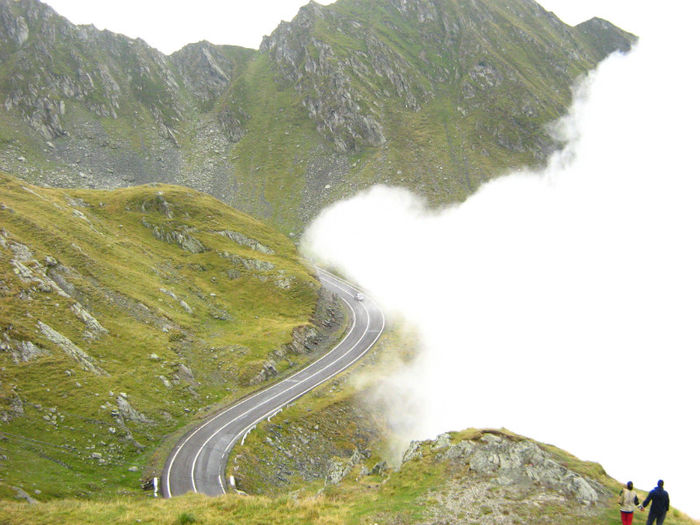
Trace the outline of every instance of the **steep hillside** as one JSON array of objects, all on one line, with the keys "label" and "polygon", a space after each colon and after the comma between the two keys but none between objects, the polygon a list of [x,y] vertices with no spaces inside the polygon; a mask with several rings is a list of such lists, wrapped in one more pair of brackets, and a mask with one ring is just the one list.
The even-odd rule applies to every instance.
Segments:
[{"label": "steep hillside", "polygon": [[510,167],[540,163],[555,146],[543,126],[563,113],[570,101],[572,82],[612,51],[629,49],[634,37],[597,18],[576,27],[569,27],[530,0],[424,0],[339,0],[326,8],[310,2],[291,23],[284,23],[263,41],[259,51],[199,42],[167,57],[142,42],[86,26],[76,27],[36,0],[0,0],[0,168],[35,182],[53,186],[112,187],[155,181],[180,183],[207,192],[292,234],[298,233],[322,206],[379,181],[411,187],[437,204],[462,199],[484,181]]},{"label": "steep hillside", "polygon": [[0,173],[0,496],[10,496],[20,487],[37,499],[66,495],[111,494],[118,490],[138,491],[139,477],[147,474],[151,457],[165,435],[176,431],[219,402],[238,398],[272,378],[307,362],[326,337],[311,325],[314,316],[330,325],[335,311],[328,297],[318,302],[319,283],[299,258],[289,239],[207,195],[181,187],[152,185],[112,191],[41,189]]},{"label": "steep hillside", "polygon": [[[16,524],[48,524],[71,521],[83,523],[192,523],[221,524],[238,523],[283,524],[480,524],[484,525],[545,523],[579,525],[613,525],[620,522],[614,495],[622,485],[608,476],[599,464],[584,462],[559,449],[503,430],[473,429],[448,433],[433,440],[409,443],[397,461],[393,461],[391,435],[381,415],[368,404],[363,392],[384,372],[411,353],[405,339],[393,329],[371,355],[336,380],[314,390],[268,422],[261,423],[234,452],[231,467],[240,489],[247,492],[212,498],[190,495],[167,500],[135,501],[122,498],[110,502],[54,501],[37,505],[4,502],[0,510],[0,518]],[[673,507],[665,523],[671,525],[691,525],[696,524]]]}]

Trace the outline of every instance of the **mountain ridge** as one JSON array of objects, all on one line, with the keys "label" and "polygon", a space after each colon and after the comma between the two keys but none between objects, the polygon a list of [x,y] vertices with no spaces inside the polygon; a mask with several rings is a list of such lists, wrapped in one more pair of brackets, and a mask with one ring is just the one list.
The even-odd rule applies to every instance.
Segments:
[{"label": "mountain ridge", "polygon": [[326,7],[310,3],[263,40],[259,51],[199,42],[166,56],[144,42],[87,26],[75,26],[37,0],[1,0],[0,9],[0,167],[33,182],[51,186],[112,188],[156,181],[183,184],[211,194],[296,236],[325,205],[377,182],[405,186],[425,196],[435,206],[465,198],[484,181],[514,167],[541,163],[557,145],[548,135],[545,125],[566,112],[573,82],[614,49],[628,50],[635,37],[599,20],[571,28],[530,0],[469,1],[433,0],[425,2],[342,0]]}]

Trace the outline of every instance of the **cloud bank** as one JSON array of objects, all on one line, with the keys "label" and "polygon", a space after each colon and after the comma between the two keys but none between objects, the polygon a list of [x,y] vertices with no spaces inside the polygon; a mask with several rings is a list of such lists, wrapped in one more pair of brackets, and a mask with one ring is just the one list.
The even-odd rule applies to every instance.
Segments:
[{"label": "cloud bank", "polygon": [[700,337],[700,176],[696,158],[699,112],[690,50],[683,51],[673,39],[644,38],[629,56],[612,56],[580,85],[569,116],[555,127],[568,144],[540,173],[520,172],[491,181],[461,204],[435,212],[406,190],[379,186],[325,210],[307,231],[303,245],[312,258],[337,268],[369,290],[390,311],[408,319],[420,333],[423,348],[414,365],[386,381],[385,386],[402,404],[389,417],[413,439],[431,437],[441,432],[472,427],[502,427],[562,447],[583,458],[600,462],[613,477],[649,489],[664,477],[674,506],[700,518],[695,478],[700,466],[695,447],[700,430],[697,414]]}]

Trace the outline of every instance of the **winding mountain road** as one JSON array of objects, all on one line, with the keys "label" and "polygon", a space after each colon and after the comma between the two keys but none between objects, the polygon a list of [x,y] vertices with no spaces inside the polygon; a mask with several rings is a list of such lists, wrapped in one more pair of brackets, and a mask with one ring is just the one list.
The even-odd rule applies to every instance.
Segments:
[{"label": "winding mountain road", "polygon": [[318,360],[291,376],[215,414],[183,437],[168,457],[162,473],[162,495],[167,498],[192,491],[214,496],[226,493],[225,467],[231,450],[235,443],[242,438],[260,421],[272,415],[297,398],[349,367],[369,351],[379,338],[385,326],[383,313],[370,297],[360,300],[356,299],[359,290],[348,283],[323,270],[319,270],[319,277],[323,286],[337,295],[347,307],[352,317],[350,328],[341,342]]}]

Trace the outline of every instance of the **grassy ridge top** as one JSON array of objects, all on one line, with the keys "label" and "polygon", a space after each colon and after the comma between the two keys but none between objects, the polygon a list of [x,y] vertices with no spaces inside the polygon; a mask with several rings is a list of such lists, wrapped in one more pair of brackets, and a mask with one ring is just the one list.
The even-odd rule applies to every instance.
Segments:
[{"label": "grassy ridge top", "polygon": [[[317,302],[319,284],[299,258],[291,241],[268,227],[205,194],[177,186],[155,185],[111,191],[41,189],[0,173],[0,423],[0,495],[13,497],[17,486],[38,499],[70,495],[111,494],[138,489],[139,477],[147,473],[149,459],[164,435],[177,430],[217,402],[241,396],[269,377],[260,373],[272,352],[284,354],[294,329],[308,325]],[[277,371],[303,363],[304,355],[277,361]]]}]

